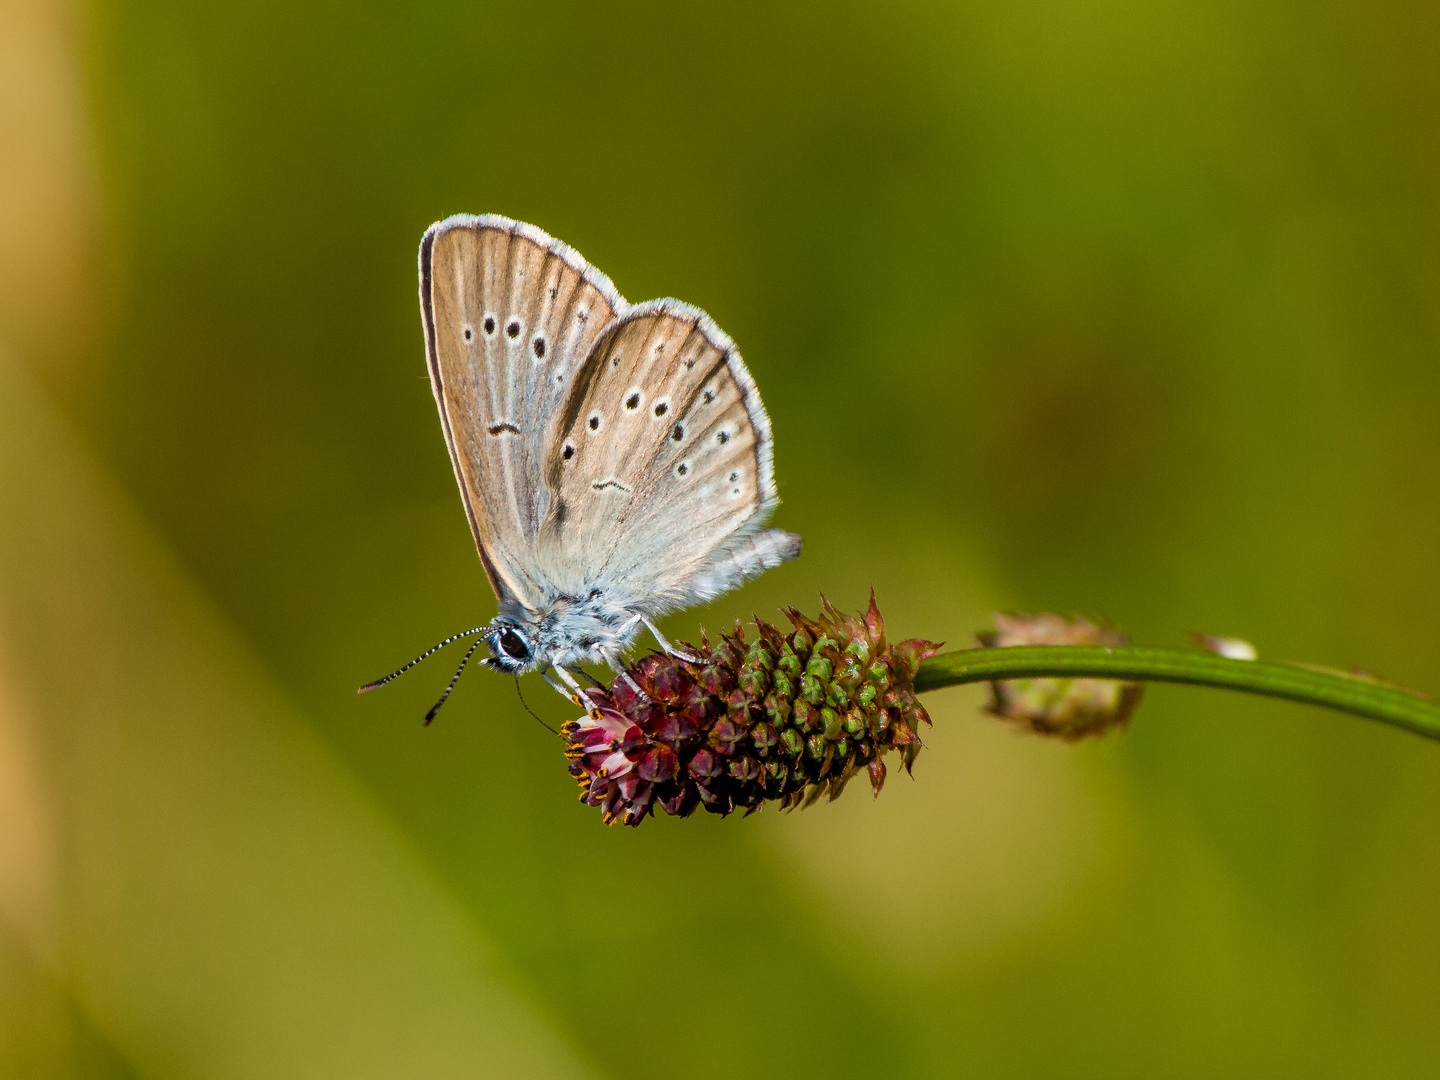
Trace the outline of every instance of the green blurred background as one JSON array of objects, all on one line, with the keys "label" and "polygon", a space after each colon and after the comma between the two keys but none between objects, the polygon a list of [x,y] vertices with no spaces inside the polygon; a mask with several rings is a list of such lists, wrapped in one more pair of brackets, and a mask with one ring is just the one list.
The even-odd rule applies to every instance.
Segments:
[{"label": "green blurred background", "polygon": [[[855,3],[359,5],[323,0],[7,0],[0,8],[0,1075],[19,1077],[1420,1077],[1440,1072],[1440,747],[1368,722],[1212,692],[1155,687],[1128,732],[1070,749],[1019,736],[977,715],[978,691],[942,692],[915,778],[801,813],[608,829],[576,797],[557,744],[523,713],[509,681],[476,672],[429,731],[417,722],[452,670],[442,660],[363,700],[353,688],[493,610],[459,502],[424,372],[414,257],[424,226],[453,212],[499,212],[533,222],[580,249],[632,300],[672,294],[705,307],[741,346],[775,421],[782,525],[806,536],[805,556],[708,607],[667,620],[673,636],[826,595],[853,609],[874,585],[894,631],[965,644],[996,608],[1106,615],[1144,644],[1177,644],[1186,630],[1245,635],[1267,656],[1359,667],[1440,691],[1440,9],[1431,3],[1076,0]],[[552,723],[572,711],[535,680],[528,699]]]}]

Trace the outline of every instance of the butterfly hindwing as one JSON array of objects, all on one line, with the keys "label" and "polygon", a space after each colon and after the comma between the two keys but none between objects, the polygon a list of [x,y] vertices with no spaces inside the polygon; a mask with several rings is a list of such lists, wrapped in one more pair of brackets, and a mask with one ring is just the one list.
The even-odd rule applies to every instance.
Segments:
[{"label": "butterfly hindwing", "polygon": [[498,598],[533,607],[544,587],[537,577],[535,549],[540,528],[550,510],[550,497],[541,472],[556,417],[601,332],[629,307],[607,278],[563,244],[534,227],[493,215],[474,217],[461,214],[428,229],[420,249],[420,295],[431,381],[452,461],[481,558]]},{"label": "butterfly hindwing", "polygon": [[[756,532],[776,502],[769,421],[753,382],[732,342],[702,311],[674,300],[659,300],[631,307],[595,343],[556,423],[545,466],[546,485],[554,495],[540,548],[548,574],[577,589],[599,581],[638,608],[657,613],[713,594],[798,553],[798,537]],[[774,558],[754,559],[757,539]]]}]

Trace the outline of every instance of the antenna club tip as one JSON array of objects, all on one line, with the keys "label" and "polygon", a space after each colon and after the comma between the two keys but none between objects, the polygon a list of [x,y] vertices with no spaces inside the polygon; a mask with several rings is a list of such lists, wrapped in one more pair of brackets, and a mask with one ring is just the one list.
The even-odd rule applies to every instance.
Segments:
[{"label": "antenna club tip", "polygon": [[361,686],[356,690],[357,694],[365,694],[374,691],[384,684],[384,679]]}]

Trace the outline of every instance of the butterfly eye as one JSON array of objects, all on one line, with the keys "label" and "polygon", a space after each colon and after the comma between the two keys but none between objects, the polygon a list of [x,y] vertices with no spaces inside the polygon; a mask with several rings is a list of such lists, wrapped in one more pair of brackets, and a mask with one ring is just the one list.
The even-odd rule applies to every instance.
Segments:
[{"label": "butterfly eye", "polygon": [[528,658],[529,650],[521,636],[514,631],[507,629],[500,635],[499,642],[501,649],[510,657],[517,660],[522,660]]}]

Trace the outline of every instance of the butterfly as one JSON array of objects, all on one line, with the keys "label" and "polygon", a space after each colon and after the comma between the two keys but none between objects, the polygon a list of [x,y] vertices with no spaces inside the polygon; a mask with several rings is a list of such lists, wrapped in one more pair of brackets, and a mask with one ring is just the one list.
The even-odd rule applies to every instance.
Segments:
[{"label": "butterfly", "polygon": [[622,657],[645,628],[672,654],[653,622],[666,613],[709,600],[801,553],[800,536],[764,526],[776,505],[771,425],[753,380],[730,338],[700,309],[670,298],[630,305],[606,277],[571,248],[531,225],[496,215],[457,215],[434,224],[424,233],[419,252],[420,302],[431,385],[459,489],[484,571],[499,603],[492,623],[452,637],[364,692],[384,684],[447,643],[472,635],[489,647],[485,665],[505,673],[554,672],[577,702],[584,697],[571,669],[599,661],[622,671]]}]

